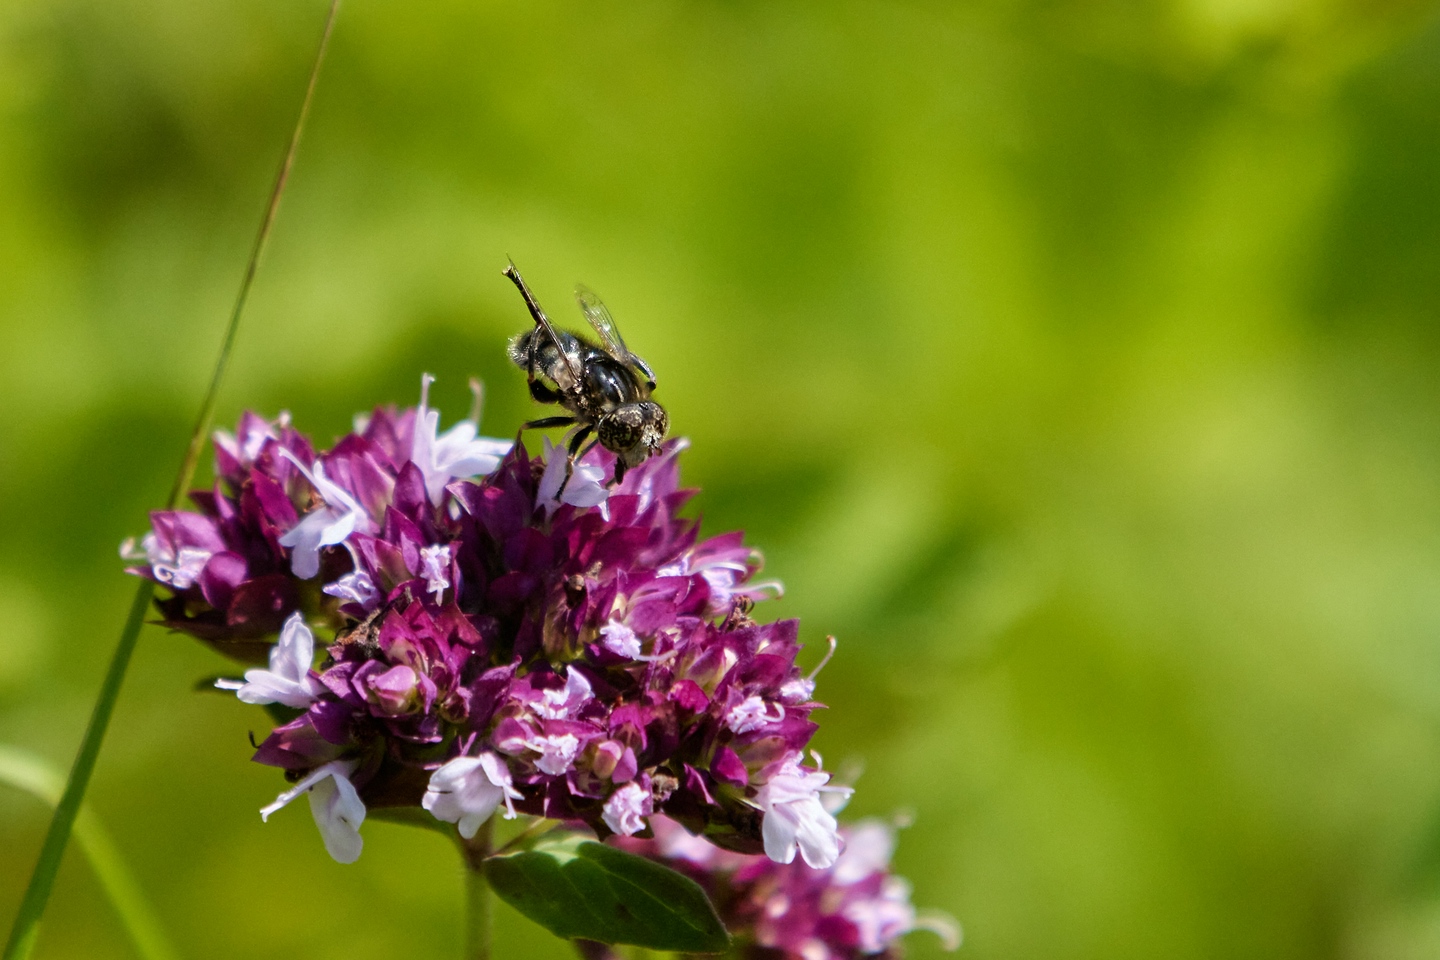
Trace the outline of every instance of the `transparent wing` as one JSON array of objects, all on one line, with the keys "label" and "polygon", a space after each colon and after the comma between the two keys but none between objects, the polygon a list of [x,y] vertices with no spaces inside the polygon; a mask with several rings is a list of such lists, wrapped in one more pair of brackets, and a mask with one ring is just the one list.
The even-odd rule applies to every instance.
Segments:
[{"label": "transparent wing", "polygon": [[598,335],[607,353],[618,362],[627,364],[633,362],[633,356],[626,346],[608,309],[594,292],[583,285],[577,285],[575,293],[576,299],[588,322]]}]

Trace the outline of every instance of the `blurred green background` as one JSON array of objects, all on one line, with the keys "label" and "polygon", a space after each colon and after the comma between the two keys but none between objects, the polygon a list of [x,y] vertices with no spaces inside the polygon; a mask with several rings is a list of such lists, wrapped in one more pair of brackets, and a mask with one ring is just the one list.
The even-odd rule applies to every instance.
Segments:
[{"label": "blurred green background", "polygon": [[[513,255],[551,312],[575,324],[568,290],[582,278],[607,299],[629,341],[655,366],[709,530],[746,528],[790,593],[763,614],[802,616],[812,663],[828,632],[842,642],[819,687],[826,762],[865,762],[853,814],[915,813],[897,856],[918,900],[964,921],[967,958],[1412,958],[1440,956],[1440,59],[1436,5],[1393,0],[970,0],[960,3],[702,1],[345,3],[297,169],[247,315],[219,417],[284,410],[325,441],[373,402],[414,403],[422,369],[434,372],[447,424],[466,410],[466,375],[487,380],[486,432],[506,436],[533,411],[501,347],[530,321],[499,268]],[[165,497],[325,15],[321,0],[7,0],[0,9],[0,741],[68,765],[132,592],[115,550]],[[262,825],[256,812],[283,784],[246,758],[261,713],[190,689],[221,662],[193,642],[150,628],[143,638],[90,795],[186,957],[445,957],[458,953],[460,889],[457,859],[438,836],[371,822],[358,865],[331,863],[303,806]],[[88,867],[71,852],[43,931],[38,958],[133,956]],[[36,800],[0,788],[0,919],[12,917],[48,817]],[[565,946],[504,911],[499,956],[562,958]],[[921,933],[913,957],[940,955]]]}]

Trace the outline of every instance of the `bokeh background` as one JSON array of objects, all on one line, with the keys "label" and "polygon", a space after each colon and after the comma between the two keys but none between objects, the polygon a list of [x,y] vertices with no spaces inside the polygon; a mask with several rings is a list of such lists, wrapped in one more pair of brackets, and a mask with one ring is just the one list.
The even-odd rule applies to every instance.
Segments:
[{"label": "bokeh background", "polygon": [[[853,814],[913,813],[897,856],[918,900],[963,920],[969,960],[1196,958],[1399,960],[1440,955],[1440,22],[1435,4],[1392,0],[979,0],[924,2],[346,0],[298,165],[245,320],[219,418],[284,409],[324,441],[374,402],[413,403],[429,370],[448,424],[467,409],[466,376],[487,381],[486,432],[507,436],[533,411],[501,348],[530,321],[499,268],[513,255],[550,311],[574,324],[569,289],[581,278],[605,296],[630,341],[656,368],[708,529],[746,528],[790,593],[763,614],[802,616],[810,663],[832,631],[842,642],[820,685],[826,762],[866,764]],[[0,740],[68,765],[132,591],[115,551],[168,491],[325,14],[320,0],[7,0],[0,15]],[[195,643],[146,628],[90,796],[185,957],[444,957],[458,952],[460,891],[456,859],[439,836],[371,822],[358,865],[330,862],[303,807],[259,822],[281,779],[246,759],[260,713],[190,688],[223,664]],[[133,956],[86,864],[71,852],[36,957]],[[0,917],[9,924],[48,818],[35,799],[0,788]],[[498,955],[559,959],[567,948],[502,910]],[[939,957],[933,939],[915,935],[913,958]]]}]

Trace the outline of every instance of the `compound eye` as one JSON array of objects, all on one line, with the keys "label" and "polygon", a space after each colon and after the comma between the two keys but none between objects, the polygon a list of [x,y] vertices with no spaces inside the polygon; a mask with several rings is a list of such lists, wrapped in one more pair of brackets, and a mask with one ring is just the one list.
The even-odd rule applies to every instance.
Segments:
[{"label": "compound eye", "polygon": [[642,424],[639,411],[629,404],[598,420],[597,432],[602,445],[612,452],[620,453],[634,446],[640,439]]}]

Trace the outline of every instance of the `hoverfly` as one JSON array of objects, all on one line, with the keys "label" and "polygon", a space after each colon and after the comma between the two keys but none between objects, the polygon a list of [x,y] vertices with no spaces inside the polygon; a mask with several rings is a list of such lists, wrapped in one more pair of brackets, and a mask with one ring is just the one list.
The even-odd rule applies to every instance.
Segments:
[{"label": "hoverfly", "polygon": [[[620,483],[627,469],[635,467],[657,451],[668,430],[667,411],[649,398],[657,383],[649,366],[627,348],[609,311],[595,294],[583,286],[577,286],[576,300],[604,349],[577,335],[554,329],[512,261],[503,272],[520,290],[536,326],[512,339],[507,350],[511,361],[526,372],[530,395],[538,402],[560,404],[570,415],[546,417],[528,422],[521,429],[579,426],[567,446],[571,463],[598,442],[617,456],[613,483]],[[585,445],[593,432],[596,439]]]}]

